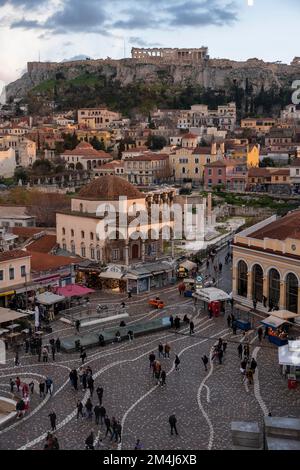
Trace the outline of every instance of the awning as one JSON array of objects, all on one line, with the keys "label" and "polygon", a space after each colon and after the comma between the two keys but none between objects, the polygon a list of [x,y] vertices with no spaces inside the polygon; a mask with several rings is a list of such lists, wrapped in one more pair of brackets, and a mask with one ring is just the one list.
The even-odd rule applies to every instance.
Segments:
[{"label": "awning", "polygon": [[285,323],[285,320],[283,320],[272,315],[268,317],[260,322],[261,323],[265,325],[275,329],[279,327],[280,326]]},{"label": "awning", "polygon": [[22,313],[17,312],[13,310],[7,309],[9,308],[4,308],[0,307],[0,324],[2,324],[8,322],[17,320],[21,318],[27,317],[27,315]]},{"label": "awning", "polygon": [[197,264],[191,261],[187,260],[179,264],[179,266],[184,268],[185,269],[189,271],[193,269],[196,269],[197,268]]},{"label": "awning", "polygon": [[163,270],[161,271],[155,271],[151,274],[156,275],[162,274],[166,271]]},{"label": "awning", "polygon": [[289,345],[285,345],[278,348],[278,356],[279,364],[282,365],[297,366],[295,367],[300,366],[300,351],[290,351],[289,349]]},{"label": "awning", "polygon": [[281,319],[286,320],[292,319],[293,318],[300,317],[300,315],[286,310],[280,310],[276,311],[273,311],[271,315]]},{"label": "awning", "polygon": [[206,302],[219,301],[225,301],[230,300],[230,296],[225,292],[222,290],[213,287],[209,287],[207,288],[203,288],[196,291],[193,295],[193,297],[195,297]]},{"label": "awning", "polygon": [[105,271],[107,272],[102,272],[99,277],[103,279],[107,279],[118,280],[122,279],[122,278],[124,275],[124,273],[109,271]]},{"label": "awning", "polygon": [[8,291],[0,293],[0,297],[5,296],[13,295],[17,292],[15,290],[12,290]]},{"label": "awning", "polygon": [[56,294],[60,295],[67,298],[74,297],[80,297],[88,295],[95,292],[93,289],[87,288],[87,287],[74,284],[70,284],[63,287],[58,287],[56,290]]},{"label": "awning", "polygon": [[58,295],[55,294],[51,292],[44,292],[44,293],[37,295],[36,298],[37,302],[44,305],[52,305],[61,302],[65,300],[65,297]]}]

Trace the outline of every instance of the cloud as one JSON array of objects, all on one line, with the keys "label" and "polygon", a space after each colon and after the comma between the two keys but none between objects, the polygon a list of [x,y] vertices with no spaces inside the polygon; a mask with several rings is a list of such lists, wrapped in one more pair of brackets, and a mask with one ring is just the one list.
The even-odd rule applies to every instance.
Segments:
[{"label": "cloud", "polygon": [[194,1],[181,3],[174,7],[169,7],[169,12],[172,17],[170,24],[172,26],[206,26],[210,25],[221,26],[231,24],[237,21],[237,11],[235,2],[226,3],[220,4],[219,0],[203,0],[205,1],[198,2]]},{"label": "cloud", "polygon": [[159,43],[152,43],[144,40],[143,38],[135,36],[131,36],[129,39],[129,43],[136,46],[141,47],[159,47],[162,45]]},{"label": "cloud", "polygon": [[106,19],[106,13],[102,7],[102,3],[97,0],[85,0],[84,2],[81,0],[66,0],[62,9],[56,12],[46,20],[45,25],[46,29],[56,30],[60,32],[66,31],[67,32],[72,31],[91,32],[100,31]]},{"label": "cloud", "polygon": [[49,1],[47,0],[0,0],[0,7],[8,5],[10,5],[14,7],[23,7],[28,8],[35,9],[39,8],[42,4],[49,3]]},{"label": "cloud", "polygon": [[23,19],[14,22],[10,25],[11,29],[19,28],[24,29],[41,29],[44,27],[36,20],[26,20],[25,18],[21,18]]}]

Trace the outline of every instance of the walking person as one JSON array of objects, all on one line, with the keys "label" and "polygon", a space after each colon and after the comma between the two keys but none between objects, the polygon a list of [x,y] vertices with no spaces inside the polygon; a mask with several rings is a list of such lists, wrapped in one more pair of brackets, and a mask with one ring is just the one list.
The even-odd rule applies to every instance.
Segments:
[{"label": "walking person", "polygon": [[172,329],[174,325],[174,320],[173,315],[170,315],[169,319],[171,326]]},{"label": "walking person", "polygon": [[106,431],[105,438],[107,437],[108,433],[110,433],[111,438],[112,436],[111,422],[108,416],[106,414],[104,421],[106,427]]},{"label": "walking person", "polygon": [[121,443],[122,427],[121,423],[118,421],[116,426],[117,440],[118,443]]},{"label": "walking person", "polygon": [[21,391],[20,390],[21,381],[19,377],[17,375],[15,382],[15,383],[17,387],[17,392]]},{"label": "walking person", "polygon": [[57,338],[55,344],[57,353],[60,353],[61,345],[61,343],[59,338]]},{"label": "walking person", "polygon": [[257,304],[257,300],[255,297],[253,300],[253,306],[254,310],[256,310]]},{"label": "walking person", "polygon": [[99,425],[100,411],[100,407],[101,406],[97,405],[94,407],[95,423],[97,425]]},{"label": "walking person", "polygon": [[89,376],[87,380],[87,385],[90,392],[90,396],[92,397],[93,396],[94,388],[94,380],[92,376]]},{"label": "walking person", "polygon": [[189,325],[190,327],[190,335],[194,334],[194,322],[192,321],[191,320]]},{"label": "walking person", "polygon": [[43,363],[49,362],[48,361],[48,349],[45,347],[43,347],[42,351]]},{"label": "walking person", "polygon": [[84,348],[83,347],[80,355],[80,359],[82,360],[82,364],[84,364],[85,360],[86,360],[87,356],[86,352]]},{"label": "walking person", "polygon": [[220,366],[222,364],[223,354],[223,350],[221,349],[219,349],[218,354],[218,358]]},{"label": "walking person", "polygon": [[79,319],[77,319],[75,323],[75,334],[79,334],[80,330],[80,326],[81,324]]},{"label": "walking person", "polygon": [[54,411],[53,411],[48,415],[50,419],[51,430],[54,431],[56,430],[56,419],[57,419],[56,415]]},{"label": "walking person", "polygon": [[224,340],[222,344],[223,352],[224,353],[225,353],[227,348],[227,343],[228,345],[227,341]]},{"label": "walking person", "polygon": [[237,349],[238,349],[239,358],[242,359],[243,347],[241,343],[240,342]]},{"label": "walking person", "polygon": [[263,330],[260,326],[258,329],[258,338],[261,343],[263,335]]},{"label": "walking person", "polygon": [[252,358],[250,365],[250,369],[253,371],[253,375],[254,374],[257,367],[257,363],[255,359],[256,358]]},{"label": "walking person", "polygon": [[13,395],[14,391],[14,389],[15,383],[10,377],[10,391]]},{"label": "walking person", "polygon": [[151,352],[149,356],[150,370],[151,368],[153,369],[154,364],[156,356],[155,356],[154,352]]},{"label": "walking person", "polygon": [[99,387],[99,385],[96,390],[97,395],[98,397],[100,407],[102,405],[103,393],[103,387]]},{"label": "walking person", "polygon": [[169,422],[171,430],[171,435],[173,435],[173,430],[174,430],[176,435],[178,435],[177,427],[176,426],[177,420],[175,414],[172,414],[169,418]]},{"label": "walking person", "polygon": [[45,398],[45,383],[42,379],[39,383],[39,386],[40,398]]},{"label": "walking person", "polygon": [[55,357],[56,349],[55,345],[51,345],[52,359],[54,361],[55,361]]},{"label": "walking person", "polygon": [[53,381],[52,380],[50,377],[47,377],[45,382],[46,388],[46,394],[50,393],[50,396],[52,396]]},{"label": "walking person", "polygon": [[32,380],[29,384],[30,393],[33,394],[34,392],[34,383]]},{"label": "walking person", "polygon": [[162,387],[165,385],[166,385],[166,373],[163,369],[161,372],[160,378],[161,382],[160,383]]},{"label": "walking person", "polygon": [[179,369],[180,360],[177,354],[175,357],[174,365],[175,363],[175,370],[178,371]]},{"label": "walking person", "polygon": [[90,398],[88,398],[85,406],[87,414],[87,418],[90,419],[92,419],[93,411],[92,412],[93,408],[93,405]]},{"label": "walking person", "polygon": [[102,404],[99,409],[100,423],[102,425],[103,425],[105,421],[106,411],[105,407]]},{"label": "walking person", "polygon": [[19,352],[17,351],[16,350],[14,362],[16,367],[20,365],[19,356]]},{"label": "walking person", "polygon": [[164,356],[163,351],[164,353],[164,348],[162,343],[159,343],[158,347],[158,351],[159,357],[159,359],[161,355],[162,357]]},{"label": "walking person", "polygon": [[164,347],[165,359],[166,357],[170,358],[170,352],[171,348],[169,344],[167,342],[166,345]]},{"label": "walking person", "polygon": [[207,369],[207,365],[209,361],[207,356],[205,355],[200,359],[202,359],[205,369],[205,371],[209,370]]},{"label": "walking person", "polygon": [[81,401],[78,401],[77,404],[77,415],[76,419],[78,420],[80,415],[83,418],[84,417],[83,412],[83,405]]},{"label": "walking person", "polygon": [[94,450],[94,435],[93,430],[89,435],[85,441],[85,448],[88,450]]}]

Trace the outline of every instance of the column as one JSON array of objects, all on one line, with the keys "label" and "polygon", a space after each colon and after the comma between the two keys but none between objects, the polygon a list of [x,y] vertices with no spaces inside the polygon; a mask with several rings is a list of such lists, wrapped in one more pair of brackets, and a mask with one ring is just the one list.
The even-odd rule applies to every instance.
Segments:
[{"label": "column", "polygon": [[237,267],[233,265],[232,270],[232,292],[234,298],[237,294]]},{"label": "column", "polygon": [[263,278],[263,294],[269,301],[268,296],[269,298],[268,293],[268,278],[269,277],[265,276]]},{"label": "column", "polygon": [[247,272],[247,297],[252,303],[253,297],[253,293],[252,295],[253,289],[252,283],[253,281],[253,275],[252,270]]},{"label": "column", "polygon": [[299,315],[300,311],[300,285],[298,288],[298,307],[297,312]]},{"label": "column", "polygon": [[142,239],[141,250],[141,254],[142,262],[146,261],[145,260],[145,241],[146,240]]},{"label": "column", "polygon": [[126,241],[125,248],[125,265],[128,266],[129,264],[129,245],[128,241]]},{"label": "column", "polygon": [[284,310],[285,309],[286,299],[286,282],[282,280],[280,282],[280,291],[279,308],[280,310]]},{"label": "column", "polygon": [[171,241],[171,258],[174,259],[175,257],[175,246],[174,239],[172,236]]}]

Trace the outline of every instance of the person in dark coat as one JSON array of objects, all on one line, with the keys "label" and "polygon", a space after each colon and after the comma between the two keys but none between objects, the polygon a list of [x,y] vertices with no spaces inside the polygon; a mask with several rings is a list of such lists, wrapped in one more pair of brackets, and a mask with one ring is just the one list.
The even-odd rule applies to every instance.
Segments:
[{"label": "person in dark coat", "polygon": [[257,363],[255,359],[253,357],[250,364],[250,368],[253,372],[254,375],[255,371],[255,370],[257,366]]},{"label": "person in dark coat", "polygon": [[83,416],[83,405],[81,401],[78,401],[77,404],[77,415],[76,419],[78,420],[79,418],[79,416],[80,414],[82,418]]},{"label": "person in dark coat", "polygon": [[175,327],[176,330],[180,328],[180,318],[177,316],[176,315],[174,323]]},{"label": "person in dark coat", "polygon": [[176,435],[178,435],[177,427],[176,426],[177,420],[175,414],[172,414],[169,418],[169,422],[171,430],[171,435],[173,435],[173,430],[174,430]]},{"label": "person in dark coat", "polygon": [[104,422],[104,421],[106,414],[106,410],[104,406],[102,404],[99,409],[100,421],[101,426]]},{"label": "person in dark coat", "polygon": [[93,411],[92,412],[93,408],[93,405],[90,398],[88,398],[85,406],[86,408],[87,413],[87,417],[90,419],[92,419]]},{"label": "person in dark coat", "polygon": [[224,350],[220,349],[219,348],[218,355],[219,364],[222,364],[223,352],[223,351]]},{"label": "person in dark coat", "polygon": [[173,315],[170,315],[169,319],[171,326],[172,329],[174,325],[174,320]]},{"label": "person in dark coat", "polygon": [[93,396],[94,388],[94,380],[92,376],[89,376],[87,380],[87,385],[90,392],[90,396],[92,397]]},{"label": "person in dark coat", "polygon": [[164,354],[164,348],[162,343],[159,343],[158,348],[159,357],[162,356],[163,358]]},{"label": "person in dark coat", "polygon": [[48,415],[50,419],[50,423],[51,425],[52,431],[55,431],[56,429],[56,419],[57,419],[56,415],[54,411],[53,411]]},{"label": "person in dark coat", "polygon": [[85,391],[87,387],[87,375],[85,371],[82,375],[82,382],[83,390]]},{"label": "person in dark coat", "polygon": [[189,325],[190,327],[190,335],[194,334],[194,322],[192,321],[191,320]]},{"label": "person in dark coat", "polygon": [[240,342],[237,349],[238,349],[239,358],[242,359],[243,347],[241,343]]},{"label": "person in dark coat", "polygon": [[180,359],[179,358],[177,354],[175,357],[174,365],[175,363],[175,370],[179,370]]},{"label": "person in dark coat", "polygon": [[207,369],[207,365],[209,361],[207,356],[205,355],[200,359],[202,359],[205,369],[205,371],[209,370]]},{"label": "person in dark coat", "polygon": [[94,434],[92,431],[87,438],[85,442],[85,445],[87,450],[94,450]]},{"label": "person in dark coat", "polygon": [[94,408],[95,420],[95,424],[98,425],[99,425],[100,411],[100,406],[98,405],[97,404]]},{"label": "person in dark coat", "polygon": [[82,364],[84,364],[84,362],[87,357],[87,355],[84,349],[83,350],[80,355],[80,359],[82,360]]},{"label": "person in dark coat", "polygon": [[103,387],[97,387],[96,391],[98,398],[100,407],[102,405],[103,393]]},{"label": "person in dark coat", "polygon": [[258,329],[258,338],[261,343],[263,335],[263,330],[260,326]]},{"label": "person in dark coat", "polygon": [[104,421],[106,428],[106,432],[105,436],[106,438],[109,432],[112,438],[112,436],[111,422],[108,416],[106,414]]},{"label": "person in dark coat", "polygon": [[76,320],[75,324],[76,334],[79,333],[80,329],[80,320],[78,320],[80,319]]},{"label": "person in dark coat", "polygon": [[60,353],[61,343],[59,338],[57,338],[55,344],[57,353]]},{"label": "person in dark coat", "polygon": [[161,372],[160,378],[161,382],[160,381],[161,386],[167,385],[166,384],[166,373],[163,369]]}]

